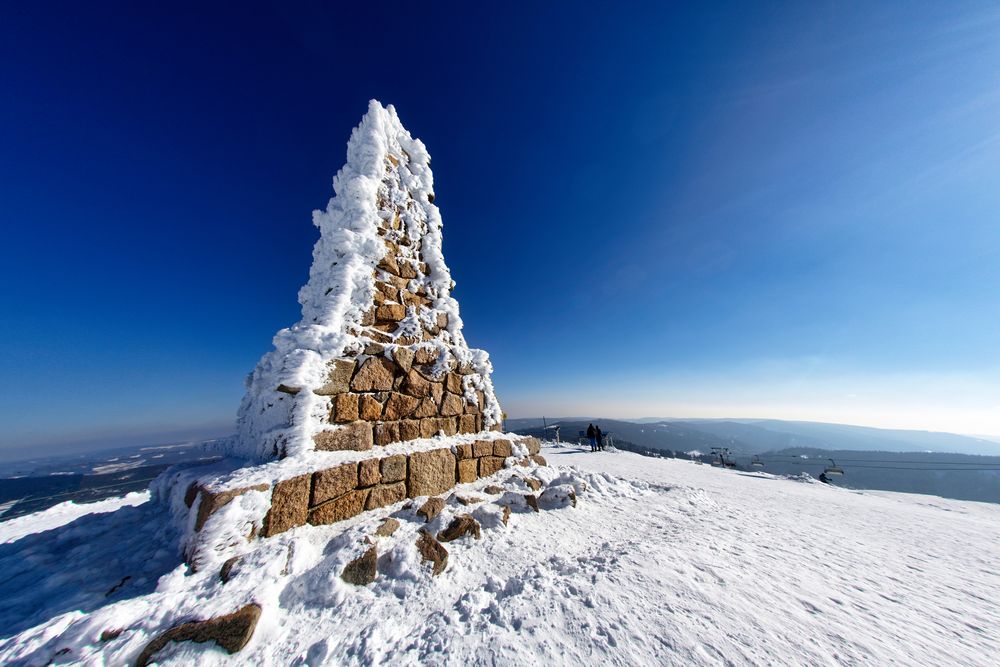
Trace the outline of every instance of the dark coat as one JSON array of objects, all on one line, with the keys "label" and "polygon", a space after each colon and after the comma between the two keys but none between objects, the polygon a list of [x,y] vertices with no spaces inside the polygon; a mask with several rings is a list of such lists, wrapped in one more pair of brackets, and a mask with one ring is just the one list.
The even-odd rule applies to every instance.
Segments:
[{"label": "dark coat", "polygon": [[592,438],[596,437],[594,426],[592,424],[588,426],[587,432],[587,436],[588,438]]}]

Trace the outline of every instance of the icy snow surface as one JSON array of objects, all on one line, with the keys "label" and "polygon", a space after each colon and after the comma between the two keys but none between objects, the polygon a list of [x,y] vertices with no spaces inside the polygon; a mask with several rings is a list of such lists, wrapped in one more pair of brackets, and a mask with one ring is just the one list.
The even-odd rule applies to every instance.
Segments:
[{"label": "icy snow surface", "polygon": [[111,498],[89,503],[79,503],[67,501],[33,514],[13,518],[0,523],[0,544],[7,544],[28,535],[54,529],[72,522],[81,517],[91,514],[112,512],[122,507],[139,505],[149,500],[149,492],[133,492],[119,498]]},{"label": "icy snow surface", "polygon": [[[210,644],[175,644],[159,654],[162,664],[236,665],[407,664],[491,665],[588,664],[994,665],[1000,642],[1000,575],[997,571],[1000,506],[917,495],[856,491],[619,452],[590,453],[574,448],[546,447],[542,452],[555,467],[524,470],[565,491],[587,484],[575,508],[555,501],[538,514],[516,506],[506,528],[500,521],[496,498],[481,492],[485,485],[508,479],[511,469],[458,490],[468,495],[474,489],[488,501],[465,508],[452,502],[430,528],[435,531],[456,514],[471,511],[483,523],[483,539],[451,541],[448,569],[432,578],[412,546],[420,522],[399,504],[333,526],[300,528],[253,544],[223,586],[216,570],[193,573],[166,556],[177,537],[152,528],[154,502],[95,516],[0,547],[0,568],[9,575],[0,587],[0,662],[129,664],[149,639],[176,622],[230,612],[252,600],[263,604],[263,614],[254,637],[241,653],[231,657]],[[364,589],[345,584],[338,576],[345,563],[367,548],[360,542],[391,514],[403,524],[391,538],[374,538],[380,555],[379,579]],[[161,576],[157,585],[126,583],[105,599],[104,593],[130,572],[140,577]],[[102,644],[98,638],[103,630],[123,628],[122,636]],[[89,544],[80,539],[80,523],[88,522]]]}]

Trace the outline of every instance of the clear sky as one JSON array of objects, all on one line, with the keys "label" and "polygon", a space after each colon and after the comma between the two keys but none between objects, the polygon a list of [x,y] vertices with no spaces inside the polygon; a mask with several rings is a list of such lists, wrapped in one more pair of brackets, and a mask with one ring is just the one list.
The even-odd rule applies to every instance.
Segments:
[{"label": "clear sky", "polygon": [[297,288],[305,281],[316,235],[309,212],[325,205],[349,135],[372,97],[395,105],[405,125],[429,146],[445,228],[445,256],[453,272],[470,344],[491,351],[499,397],[509,415],[714,416],[790,418],[995,434],[1000,431],[1000,11],[995,3],[933,2],[640,4],[528,3],[516,8],[475,3],[314,3],[204,9],[204,3],[24,3],[6,8],[0,27],[0,207],[4,240],[0,247],[0,448],[43,453],[74,442],[82,447],[230,432],[244,381],[276,330],[298,320]]}]

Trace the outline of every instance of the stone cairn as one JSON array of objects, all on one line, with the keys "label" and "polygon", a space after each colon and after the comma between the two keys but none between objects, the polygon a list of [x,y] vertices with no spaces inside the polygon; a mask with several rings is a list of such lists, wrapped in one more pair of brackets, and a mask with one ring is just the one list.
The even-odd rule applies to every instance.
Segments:
[{"label": "stone cairn", "polygon": [[374,102],[348,144],[348,162],[334,181],[336,194],[325,211],[313,215],[320,232],[309,281],[300,292],[303,320],[275,336],[275,349],[264,356],[249,379],[232,451],[245,459],[256,459],[256,470],[244,468],[220,477],[196,480],[188,487],[185,502],[192,512],[194,531],[200,531],[214,514],[247,491],[270,491],[270,508],[253,533],[267,538],[298,526],[328,524],[410,498],[440,494],[457,485],[493,475],[507,465],[542,463],[536,439],[501,434],[501,412],[489,377],[492,370],[487,353],[467,347],[456,301],[449,295],[454,285],[441,253],[441,226],[426,149],[401,126],[393,108]]},{"label": "stone cairn", "polygon": [[[501,409],[493,391],[488,354],[467,347],[451,278],[441,251],[441,219],[434,200],[429,154],[401,125],[393,108],[374,101],[348,144],[348,161],[334,180],[335,197],[313,217],[321,236],[314,248],[309,280],[299,293],[303,319],[274,336],[274,349],[263,356],[248,381],[238,420],[239,432],[227,445],[233,457],[213,465],[167,473],[165,487],[185,528],[184,549],[193,570],[221,565],[219,579],[225,585],[251,540],[272,537],[299,526],[329,524],[410,499],[424,498],[411,505],[428,526],[450,502],[441,496],[457,485],[495,476],[507,466],[525,466],[481,490],[503,508],[502,523],[506,524],[513,506],[530,511],[576,503],[576,487],[557,483],[535,497],[543,483],[530,475],[545,464],[536,439],[501,433]],[[222,617],[181,623],[150,640],[135,662],[144,666],[171,641],[214,642],[231,654],[242,649],[252,636],[262,608],[255,602]],[[481,525],[468,513],[456,516],[435,535],[423,526],[413,546],[438,576],[447,568],[448,551],[440,542],[481,538]],[[345,565],[340,578],[352,585],[367,585],[377,577],[378,551],[369,537],[362,554]],[[400,525],[400,520],[387,516],[374,535],[388,538]],[[451,494],[459,505],[488,504],[483,497]],[[103,632],[102,641],[116,639],[122,629]]]}]

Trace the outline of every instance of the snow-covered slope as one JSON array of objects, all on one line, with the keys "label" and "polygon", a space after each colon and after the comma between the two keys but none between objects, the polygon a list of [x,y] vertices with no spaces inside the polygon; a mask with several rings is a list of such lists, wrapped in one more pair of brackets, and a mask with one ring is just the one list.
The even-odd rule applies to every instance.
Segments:
[{"label": "snow-covered slope", "polygon": [[[253,639],[238,655],[229,656],[211,644],[177,644],[160,653],[161,664],[319,665],[324,664],[837,664],[990,665],[1000,649],[1000,575],[997,571],[1000,506],[884,492],[856,492],[809,482],[720,470],[683,461],[550,447],[542,451],[553,467],[529,471],[548,483],[586,482],[575,507],[553,502],[539,513],[515,510],[506,527],[482,487],[508,477],[510,470],[458,490],[478,489],[487,501],[467,508],[452,502],[430,528],[436,530],[456,513],[472,511],[483,523],[483,539],[450,541],[448,569],[435,578],[411,546],[421,522],[399,504],[331,526],[298,528],[263,542],[234,567],[230,581],[222,585],[217,572],[190,573],[169,553],[176,535],[148,530],[147,505],[89,517],[90,543],[67,542],[73,524],[0,546],[0,569],[15,574],[0,584],[0,663],[48,663],[127,664],[151,637],[177,621],[226,613],[254,600],[264,609]],[[363,551],[368,536],[381,553],[378,580],[360,589],[338,578],[345,563]],[[109,590],[129,572],[160,576],[159,583]],[[391,538],[370,538],[382,518],[392,513],[403,524]],[[100,642],[101,631],[125,629],[116,639]]]},{"label": "snow-covered slope", "polygon": [[36,513],[13,518],[0,523],[0,544],[10,543],[29,535],[55,529],[72,522],[84,516],[115,511],[124,506],[133,506],[143,504],[149,500],[149,491],[131,493],[119,498],[110,498],[88,503],[79,503],[72,501],[63,502]]}]

